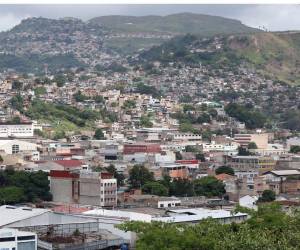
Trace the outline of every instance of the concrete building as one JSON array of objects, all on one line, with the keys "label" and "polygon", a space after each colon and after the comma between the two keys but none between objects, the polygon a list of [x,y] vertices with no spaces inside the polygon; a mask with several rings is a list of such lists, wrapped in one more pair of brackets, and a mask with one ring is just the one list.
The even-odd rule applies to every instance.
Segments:
[{"label": "concrete building", "polygon": [[257,147],[260,149],[267,149],[268,143],[268,137],[269,137],[267,133],[262,133],[260,134],[235,134],[234,139],[234,141],[238,143],[243,147],[247,147],[250,142],[252,142],[256,143]]},{"label": "concrete building", "polygon": [[236,170],[240,171],[259,170],[257,171],[264,172],[269,171],[274,169],[276,165],[276,161],[272,158],[270,157],[250,156],[234,156],[232,157],[226,157],[226,164]]},{"label": "concrete building", "polygon": [[11,137],[20,138],[24,138],[33,137],[34,135],[34,127],[33,123],[21,123],[17,124],[1,123],[0,126],[0,137],[5,138]]},{"label": "concrete building", "polygon": [[2,229],[0,229],[0,249],[3,250],[37,250],[37,235],[34,233],[30,232],[20,231],[16,229],[6,228]]},{"label": "concrete building", "polygon": [[37,144],[32,143],[24,141],[18,140],[0,140],[0,151],[4,151],[7,154],[17,154],[21,152],[36,152],[38,147]]},{"label": "concrete building", "polygon": [[117,180],[113,178],[111,174],[83,171],[85,172],[74,172],[68,171],[50,170],[50,189],[53,196],[53,201],[57,202],[70,203],[76,203],[88,205],[96,205],[104,207],[115,207],[117,204]]}]

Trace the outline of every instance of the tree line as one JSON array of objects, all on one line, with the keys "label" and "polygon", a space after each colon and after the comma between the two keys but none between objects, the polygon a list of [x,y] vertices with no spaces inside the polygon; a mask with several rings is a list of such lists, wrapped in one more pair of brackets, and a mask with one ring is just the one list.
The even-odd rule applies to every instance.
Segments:
[{"label": "tree line", "polygon": [[52,196],[50,192],[49,182],[47,173],[40,171],[36,172],[16,171],[12,169],[8,168],[8,169],[0,171],[0,204],[13,204],[23,202],[35,202],[39,200],[51,200]]}]

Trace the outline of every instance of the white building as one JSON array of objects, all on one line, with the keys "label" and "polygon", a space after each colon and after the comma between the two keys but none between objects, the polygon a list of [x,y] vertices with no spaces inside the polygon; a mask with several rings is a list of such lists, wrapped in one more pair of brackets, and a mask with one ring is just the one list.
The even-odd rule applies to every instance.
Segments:
[{"label": "white building", "polygon": [[[7,154],[17,154],[21,152],[37,152],[37,144],[32,143],[24,141],[18,140],[0,140],[0,151],[3,151]],[[38,157],[40,157],[35,153],[34,155]]]},{"label": "white building", "polygon": [[152,221],[156,221],[170,223],[196,223],[202,220],[210,218],[214,219],[220,222],[225,224],[233,222],[239,223],[244,221],[248,218],[248,214],[244,213],[236,213],[234,214],[229,211],[220,209],[216,210],[207,209],[203,208],[188,208],[186,209],[172,209],[168,210],[166,215],[162,217],[158,217],[152,218]]},{"label": "white building", "polygon": [[0,137],[5,138],[11,137],[20,138],[24,138],[33,137],[34,135],[34,127],[33,123],[27,123],[13,124],[3,123],[1,124],[0,125]]},{"label": "white building", "polygon": [[258,197],[257,196],[253,196],[248,195],[241,197],[239,200],[239,205],[243,207],[245,207],[251,209],[255,209],[255,210],[257,209],[256,202],[258,201]]},{"label": "white building", "polygon": [[37,250],[37,236],[35,233],[29,232],[20,231],[16,229],[4,228],[5,229],[0,229],[0,249],[3,250]]},{"label": "white building", "polygon": [[158,208],[164,208],[180,206],[181,204],[181,200],[175,197],[162,197],[158,199]]}]

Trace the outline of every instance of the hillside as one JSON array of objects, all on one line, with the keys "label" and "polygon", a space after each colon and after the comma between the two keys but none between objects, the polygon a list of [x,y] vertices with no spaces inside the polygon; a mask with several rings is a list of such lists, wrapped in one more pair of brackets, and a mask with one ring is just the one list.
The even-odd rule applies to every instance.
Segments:
[{"label": "hillside", "polygon": [[255,67],[257,71],[272,78],[291,84],[300,84],[300,72],[299,68],[300,62],[300,33],[294,32],[270,33],[261,32],[259,33],[233,35],[225,36],[221,36],[208,39],[204,39],[196,36],[188,35],[181,37],[175,38],[159,46],[154,47],[147,51],[141,53],[139,58],[141,62],[151,61],[172,62],[182,62],[188,64],[208,64],[214,67],[220,66],[238,66],[243,62]]},{"label": "hillside", "polygon": [[[111,59],[106,55],[109,54],[111,58],[133,54],[141,50],[146,50],[154,46],[160,45],[178,35],[182,35],[188,33],[203,37],[211,37],[217,34],[221,34],[225,35],[230,34],[252,33],[258,30],[245,26],[239,21],[220,17],[187,13],[182,13],[165,16],[144,16],[140,17],[126,16],[107,16],[94,18],[86,22],[79,19],[73,18],[52,19],[39,17],[26,19],[9,31],[0,33],[0,70],[12,69],[28,73],[31,72],[37,73],[42,71],[45,64],[48,64],[48,69],[52,72],[62,69],[66,69],[74,67],[82,67],[88,65],[95,65],[100,62],[106,64],[111,63]],[[102,58],[108,58],[106,62]],[[62,59],[61,63],[58,61]]]},{"label": "hillside", "polygon": [[209,36],[219,34],[226,34],[245,33],[253,32],[258,30],[243,25],[240,21],[216,16],[188,13],[180,13],[164,16],[143,16],[139,17],[133,16],[104,16],[91,19],[88,23],[96,24],[100,24],[114,32],[124,32],[133,33],[138,32],[164,34],[184,34],[188,33],[195,34],[199,34],[203,36]]},{"label": "hillside", "polygon": [[244,58],[263,72],[273,77],[291,84],[300,84],[300,33],[294,32],[286,32],[284,33],[262,33],[246,36],[233,36],[228,38],[227,43],[228,48],[236,52],[238,56],[240,56]]},{"label": "hillside", "polygon": [[259,30],[248,27],[244,25],[239,21],[221,17],[198,14],[186,13],[181,13],[165,16],[107,16],[97,17],[90,20],[88,24],[97,25],[103,27],[110,32],[110,35],[103,45],[122,54],[130,54],[142,49],[148,49],[153,46],[162,44],[164,42],[175,36],[189,33],[204,36],[211,36],[219,34],[228,34],[245,33],[258,32]]}]

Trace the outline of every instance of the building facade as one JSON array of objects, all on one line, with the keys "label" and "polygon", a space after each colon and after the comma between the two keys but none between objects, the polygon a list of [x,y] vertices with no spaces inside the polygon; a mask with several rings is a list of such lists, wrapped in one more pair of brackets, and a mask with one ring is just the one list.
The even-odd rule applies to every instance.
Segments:
[{"label": "building facade", "polygon": [[53,201],[56,202],[71,203],[75,203],[87,205],[95,205],[105,207],[113,207],[117,205],[117,181],[111,174],[85,171],[81,172],[62,171],[56,170],[50,170],[50,189],[53,196]]},{"label": "building facade", "polygon": [[21,138],[33,137],[34,135],[34,127],[33,123],[25,123],[15,124],[1,123],[0,126],[0,138],[6,138],[10,137]]},{"label": "building facade", "polygon": [[34,233],[30,232],[26,232],[20,231],[16,229],[4,228],[5,229],[0,229],[0,249],[3,250],[37,250],[37,235]]}]

